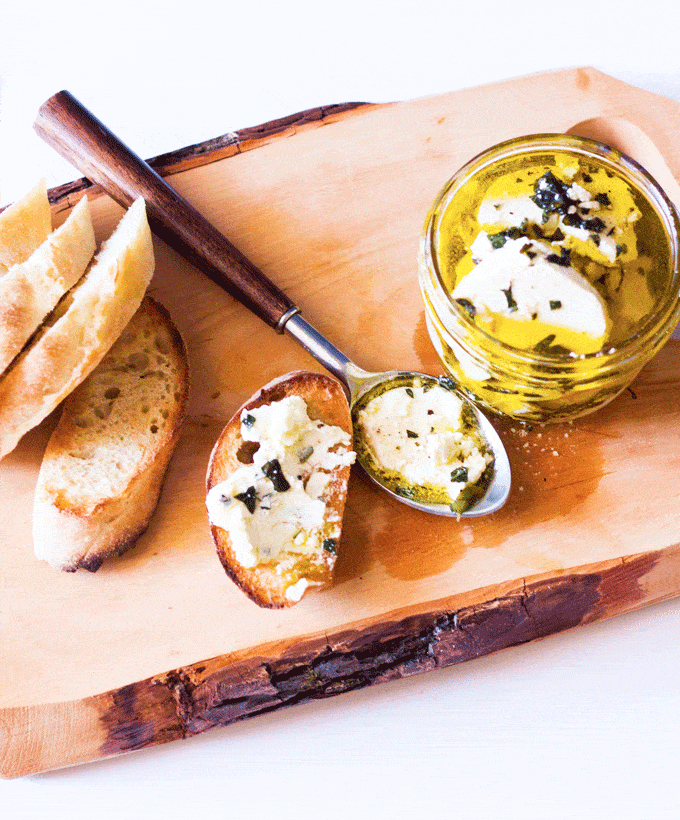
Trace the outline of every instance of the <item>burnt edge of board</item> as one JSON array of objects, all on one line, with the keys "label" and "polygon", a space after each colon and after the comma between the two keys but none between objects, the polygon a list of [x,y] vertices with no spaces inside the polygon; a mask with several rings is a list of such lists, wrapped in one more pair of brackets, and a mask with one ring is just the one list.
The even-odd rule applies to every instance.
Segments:
[{"label": "burnt edge of board", "polygon": [[[204,165],[253,149],[286,132],[292,132],[304,126],[327,124],[323,120],[332,121],[333,118],[359,108],[373,108],[376,104],[364,102],[348,102],[312,108],[258,125],[231,132],[148,159],[147,163],[163,177],[177,172]],[[53,207],[65,203],[69,208],[85,193],[97,196],[103,192],[100,186],[83,177],[50,189],[48,193],[50,203]]]},{"label": "burnt edge of board", "polygon": [[635,556],[594,571],[587,568],[563,576],[526,583],[502,597],[454,610],[442,609],[301,641],[275,657],[252,657],[241,659],[225,656],[178,669],[106,694],[108,707],[100,718],[107,735],[100,749],[101,756],[111,756],[186,737],[286,707],[449,666],[631,610],[645,604],[645,594],[638,582],[654,568],[661,555],[659,551]]}]

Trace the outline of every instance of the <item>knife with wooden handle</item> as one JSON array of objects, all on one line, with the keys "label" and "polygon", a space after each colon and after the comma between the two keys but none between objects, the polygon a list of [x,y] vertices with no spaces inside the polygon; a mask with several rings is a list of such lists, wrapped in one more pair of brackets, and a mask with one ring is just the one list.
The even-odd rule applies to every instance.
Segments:
[{"label": "knife with wooden handle", "polygon": [[286,319],[298,311],[293,302],[154,170],[126,146],[70,93],[64,90],[50,97],[40,108],[34,127],[38,135],[91,181],[98,184],[122,206],[127,207],[138,197],[143,197],[146,202],[151,229],[170,246],[191,262],[269,325],[282,334]]}]

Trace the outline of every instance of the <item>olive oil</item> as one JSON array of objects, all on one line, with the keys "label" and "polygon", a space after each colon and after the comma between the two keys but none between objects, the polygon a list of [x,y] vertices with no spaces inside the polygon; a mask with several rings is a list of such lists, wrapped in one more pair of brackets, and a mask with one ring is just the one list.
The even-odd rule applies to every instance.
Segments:
[{"label": "olive oil", "polygon": [[[419,277],[429,335],[443,364],[462,392],[485,408],[515,418],[541,422],[569,420],[603,406],[623,390],[671,334],[679,315],[678,214],[662,190],[638,164],[601,143],[566,135],[539,135],[512,140],[490,149],[469,162],[444,186],[428,214],[419,255]],[[505,280],[507,259],[520,271],[510,282]],[[568,305],[565,294],[577,293],[577,300]],[[548,292],[559,285],[563,292]]]},{"label": "olive oil", "polygon": [[[486,229],[493,238],[503,236],[503,226],[492,223],[481,224],[478,218],[483,201],[537,199],[537,183],[549,175],[567,189],[576,184],[586,190],[597,207],[590,209],[589,219],[572,213],[571,220],[587,238],[566,234],[560,229],[558,216],[569,222],[569,213],[560,215],[557,210],[543,209],[543,223],[514,229],[516,233],[525,232],[527,236],[549,242],[553,236],[559,237],[553,246],[558,254],[568,253],[570,265],[598,291],[608,307],[611,328],[599,347],[604,348],[628,339],[643,328],[652,315],[659,298],[669,287],[671,275],[669,267],[669,241],[661,220],[647,198],[642,192],[602,163],[592,159],[580,161],[568,153],[559,151],[510,158],[486,170],[459,190],[449,203],[442,216],[439,234],[442,280],[449,293],[474,268],[473,255],[470,249],[481,229]],[[502,333],[503,340],[520,348],[530,348],[541,342],[534,327],[521,327],[515,321],[516,329]],[[600,231],[587,229],[597,228],[605,213],[609,220],[616,254],[613,260],[601,251]],[[537,329],[543,340],[552,332],[549,325]],[[545,196],[538,205],[555,204],[545,202]],[[578,343],[571,346],[581,354]]]}]

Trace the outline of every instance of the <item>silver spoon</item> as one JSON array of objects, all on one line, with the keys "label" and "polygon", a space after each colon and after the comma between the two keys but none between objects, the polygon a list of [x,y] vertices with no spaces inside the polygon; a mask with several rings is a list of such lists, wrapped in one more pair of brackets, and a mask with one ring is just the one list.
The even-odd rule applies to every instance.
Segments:
[{"label": "silver spoon", "polygon": [[[296,308],[291,308],[289,319],[284,316],[284,329],[321,364],[347,386],[350,398],[350,409],[354,410],[366,394],[377,386],[398,380],[402,384],[405,377],[412,380],[432,378],[423,374],[407,371],[368,372],[357,366],[302,317]],[[462,512],[457,512],[450,504],[426,503],[408,498],[395,492],[375,475],[370,465],[361,461],[366,473],[378,486],[403,503],[423,511],[440,515],[474,517],[485,515],[500,509],[508,498],[511,482],[511,474],[509,460],[500,438],[488,419],[460,393],[456,393],[473,412],[478,426],[494,455],[493,475],[484,495]]]},{"label": "silver spoon", "polygon": [[[91,181],[100,185],[112,198],[125,207],[139,197],[145,198],[150,224],[155,233],[279,333],[287,332],[325,367],[345,384],[349,392],[351,410],[370,389],[403,377],[431,379],[423,374],[396,371],[369,373],[359,368],[302,318],[298,307],[251,262],[205,219],[146,163],[129,149],[67,91],[60,91],[41,106],[34,127],[39,136],[76,167]],[[459,394],[463,402],[471,408],[480,430],[494,455],[493,472],[484,494],[462,512],[447,504],[416,501],[396,493],[373,473],[365,460],[360,460],[368,475],[381,487],[399,501],[426,512],[443,515],[473,517],[495,512],[505,503],[510,490],[511,476],[507,454],[495,430],[486,418],[463,396]]]}]

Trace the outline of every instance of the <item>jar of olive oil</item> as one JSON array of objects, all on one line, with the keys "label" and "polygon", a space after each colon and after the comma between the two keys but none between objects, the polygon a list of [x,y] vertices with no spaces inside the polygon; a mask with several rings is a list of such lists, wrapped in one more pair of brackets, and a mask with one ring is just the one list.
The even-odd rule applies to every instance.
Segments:
[{"label": "jar of olive oil", "polygon": [[526,421],[553,422],[569,420],[599,408],[620,393],[668,339],[680,316],[679,220],[675,207],[652,177],[632,159],[603,144],[574,136],[549,134],[518,138],[491,148],[470,161],[445,184],[428,213],[419,251],[419,278],[430,336],[444,365],[468,397],[489,410]]}]

